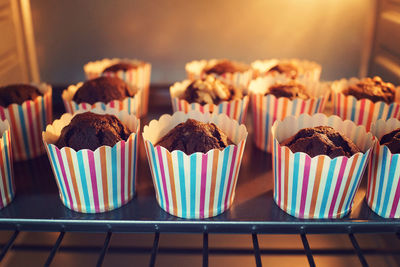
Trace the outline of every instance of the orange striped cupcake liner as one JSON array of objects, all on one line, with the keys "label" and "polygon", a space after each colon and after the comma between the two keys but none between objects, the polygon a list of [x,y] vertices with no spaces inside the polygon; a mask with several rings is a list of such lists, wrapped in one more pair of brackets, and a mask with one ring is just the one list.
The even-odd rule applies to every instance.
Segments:
[{"label": "orange striped cupcake liner", "polygon": [[400,86],[396,87],[396,101],[390,104],[381,101],[377,102],[373,102],[368,99],[358,99],[351,95],[345,95],[340,93],[349,86],[358,82],[359,78],[352,78],[348,80],[344,79],[333,82],[332,87],[333,110],[334,114],[344,119],[351,120],[359,125],[364,125],[369,132],[372,124],[373,123],[380,119],[387,120],[391,118],[395,118],[400,119]]},{"label": "orange striped cupcake liner", "polygon": [[59,137],[62,129],[67,125],[76,114],[81,113],[86,111],[81,110],[74,114],[65,113],[59,120],[55,120],[53,124],[47,126],[46,130],[43,134],[43,140],[59,191],[60,198],[63,204],[68,208],[75,211],[85,213],[96,213],[108,211],[118,208],[127,203],[132,199],[135,193],[135,188],[137,168],[138,146],[138,133],[140,126],[140,121],[133,115],[128,114],[126,111],[118,111],[111,109],[95,109],[90,112],[101,114],[112,114],[118,117],[132,132],[127,140],[118,142],[112,147],[106,146],[102,146],[93,151],[88,149],[84,149],[77,151],[69,147],[58,148],[55,144]]},{"label": "orange striped cupcake liner", "polygon": [[274,95],[270,94],[265,95],[268,88],[276,82],[284,83],[292,80],[283,75],[279,75],[274,77],[270,76],[260,77],[252,81],[249,86],[250,100],[252,106],[254,142],[257,148],[270,153],[272,152],[273,143],[272,139],[271,130],[273,123],[277,120],[282,120],[287,116],[298,116],[304,113],[312,115],[312,114],[324,112],[323,111],[330,94],[330,83],[325,83],[312,81],[305,79],[297,79],[300,83],[304,84],[311,94],[312,98],[306,100],[298,98],[291,100],[288,98],[283,97],[277,98]]},{"label": "orange striped cupcake liner", "polygon": [[187,113],[192,110],[196,110],[204,113],[208,113],[225,114],[229,117],[237,121],[242,124],[244,124],[246,119],[247,112],[249,101],[249,97],[245,96],[241,99],[234,100],[230,101],[222,101],[219,105],[210,104],[202,105],[198,103],[189,103],[185,100],[179,98],[192,81],[188,80],[183,81],[174,83],[170,88],[170,92],[172,105],[174,112],[181,111]]},{"label": "orange striped cupcake liner", "polygon": [[[116,58],[110,59],[106,58],[101,60],[90,62],[84,65],[84,71],[87,79],[93,79],[102,76],[116,76],[123,80],[129,84],[134,86],[138,88],[141,93],[139,112],[134,114],[140,117],[146,115],[148,111],[148,103],[150,86],[151,68],[151,63],[145,62],[135,59],[120,58]],[[104,69],[114,64],[121,62],[129,62],[134,65],[138,65],[138,68],[133,69],[126,71],[121,70],[117,72],[107,72],[103,73]]]},{"label": "orange striped cupcake liner", "polygon": [[0,142],[0,209],[5,207],[13,201],[15,194],[15,187],[13,169],[13,161],[12,154],[11,139],[10,126],[7,120],[3,120],[5,121],[0,121],[0,135],[1,133]]},{"label": "orange striped cupcake liner", "polygon": [[[274,144],[273,153],[274,197],[276,204],[287,213],[297,218],[320,219],[329,219],[345,217],[351,210],[356,192],[359,187],[376,139],[371,133],[367,133],[364,126],[358,126],[350,121],[344,121],[336,116],[327,116],[323,114],[315,114],[311,116],[307,114],[303,114],[298,117],[290,116],[281,121],[275,122],[272,128],[272,132]],[[325,155],[319,155],[312,158],[307,154],[302,152],[293,153],[288,147],[279,145],[282,141],[292,136],[302,129],[322,125],[330,126],[351,139],[362,151],[348,158],[344,156],[332,158]]]},{"label": "orange striped cupcake liner", "polygon": [[[213,74],[209,74],[226,83],[242,89],[246,90],[253,76],[253,71],[251,68],[245,72],[225,73],[221,75]],[[190,62],[185,65],[185,69],[189,80],[193,80],[205,78],[208,75],[204,73],[204,69],[208,66],[216,64],[218,61],[218,59],[212,59],[210,60],[195,60]]]},{"label": "orange striped cupcake liner", "polygon": [[63,91],[62,96],[63,101],[65,108],[67,112],[72,114],[80,110],[89,111],[93,109],[100,109],[104,110],[109,109],[115,109],[120,111],[124,110],[131,114],[138,116],[141,112],[141,95],[144,91],[139,91],[132,97],[127,97],[122,100],[113,100],[108,103],[98,102],[93,104],[85,103],[76,103],[73,98],[77,90],[82,86],[83,82],[81,82],[75,85],[71,85]]},{"label": "orange striped cupcake liner", "polygon": [[[247,136],[247,130],[243,124],[239,126],[238,122],[229,118],[224,114],[216,114],[202,113],[198,111],[189,111],[188,113],[176,112],[172,115],[162,115],[159,120],[153,120],[143,130],[143,138],[158,203],[162,209],[168,213],[178,217],[190,219],[195,218],[199,219],[217,216],[230,208],[233,202],[242,158]],[[189,118],[204,122],[213,122],[235,143],[222,150],[213,149],[205,153],[195,153],[188,155],[178,149],[170,152],[165,148],[160,146],[155,146],[159,139],[181,122],[185,122]]]},{"label": "orange striped cupcake liner", "polygon": [[17,104],[12,104],[7,107],[0,107],[0,116],[1,120],[8,120],[10,124],[11,128],[13,155],[14,160],[19,161],[31,159],[39,156],[43,154],[45,150],[41,138],[41,132],[45,129],[46,125],[52,122],[52,87],[44,83],[31,85],[36,86],[43,95],[44,96],[39,96],[32,100],[24,101],[21,105]]}]

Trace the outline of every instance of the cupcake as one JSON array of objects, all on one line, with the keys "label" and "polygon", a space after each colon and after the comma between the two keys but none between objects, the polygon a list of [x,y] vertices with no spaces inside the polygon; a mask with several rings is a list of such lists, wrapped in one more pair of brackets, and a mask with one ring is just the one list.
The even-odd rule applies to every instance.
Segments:
[{"label": "cupcake", "polygon": [[193,80],[185,80],[181,82],[177,82],[170,87],[170,92],[173,109],[174,112],[179,111],[189,112],[191,110],[197,110],[201,112],[220,113],[226,114],[229,117],[236,120],[240,123],[244,123],[246,116],[249,99],[242,90],[232,85],[227,84],[211,75],[209,75],[201,79]]},{"label": "cupcake", "polygon": [[201,79],[208,75],[211,75],[229,84],[241,89],[246,90],[252,78],[252,70],[249,65],[240,62],[232,61],[225,59],[213,59],[209,60],[198,60],[189,62],[185,65],[185,69],[189,80]]},{"label": "cupcake", "polygon": [[393,84],[384,82],[380,77],[367,78],[362,79],[352,78],[348,80],[344,79],[332,83],[333,108],[334,114],[339,116],[344,119],[348,119],[353,121],[359,125],[364,125],[369,132],[372,123],[380,119],[400,118],[400,87],[395,87]]},{"label": "cupcake", "polygon": [[216,216],[227,210],[232,204],[234,197],[236,184],[247,136],[247,131],[245,125],[240,125],[234,120],[229,118],[224,114],[218,114],[202,113],[198,111],[191,111],[187,113],[176,112],[172,115],[162,115],[159,120],[154,120],[144,127],[143,136],[146,151],[153,179],[157,200],[161,208],[172,215],[184,218],[206,218]]},{"label": "cupcake", "polygon": [[303,114],[298,117],[289,116],[282,121],[275,122],[272,128],[273,145],[273,171],[275,183],[274,192],[274,199],[277,205],[287,213],[295,217],[316,219],[327,218],[341,218],[350,212],[353,204],[353,200],[362,178],[376,139],[371,133],[367,133],[365,127],[357,125],[350,121],[344,121],[336,116],[327,116],[321,113],[312,115]]},{"label": "cupcake", "polygon": [[39,84],[17,84],[0,87],[0,119],[9,121],[11,129],[13,152],[14,160],[18,161],[30,159],[37,157],[44,153],[44,147],[41,138],[41,132],[45,129],[46,125],[52,121],[52,89],[50,85],[43,83]]},{"label": "cupcake", "polygon": [[108,211],[121,207],[134,197],[137,160],[139,121],[134,115],[130,115],[125,111],[119,111],[107,108],[106,110],[94,109],[89,112],[81,110],[73,114],[65,113],[59,120],[55,120],[53,124],[47,126],[46,130],[43,134],[43,139],[58,187],[61,200],[66,207],[72,210],[85,213],[96,213]]},{"label": "cupcake", "polygon": [[107,108],[111,108],[120,110],[124,110],[131,114],[136,115],[140,113],[141,91],[122,80],[117,77],[108,77],[103,76],[92,79],[85,82],[81,82],[76,85],[70,85],[67,89],[63,91],[62,96],[66,112],[73,113],[79,110],[85,110],[87,111],[96,108],[100,108],[104,110]]},{"label": "cupcake", "polygon": [[1,133],[0,142],[0,210],[10,204],[13,199],[15,195],[15,188],[13,170],[13,164],[11,142],[10,127],[8,122],[8,120],[0,121],[0,135]]},{"label": "cupcake", "polygon": [[393,118],[386,121],[382,119],[379,120],[371,126],[371,133],[375,135],[378,139],[375,145],[369,166],[368,179],[368,184],[366,198],[367,203],[372,210],[380,216],[387,218],[400,218],[400,134],[400,120]]},{"label": "cupcake", "polygon": [[274,59],[269,60],[259,60],[252,62],[251,66],[254,71],[254,77],[257,77],[283,75],[289,78],[294,79],[308,79],[312,81],[319,81],[320,76],[322,67],[318,63],[311,61],[295,59],[280,59],[282,60]]},{"label": "cupcake", "polygon": [[302,79],[293,80],[283,75],[279,75],[274,77],[270,76],[260,77],[252,81],[249,87],[250,99],[253,111],[253,124],[254,140],[255,144],[258,148],[267,152],[272,152],[272,143],[271,128],[275,120],[283,120],[286,116],[291,115],[297,116],[303,113],[314,114],[323,111],[330,93],[330,87],[329,83],[324,83]]},{"label": "cupcake", "polygon": [[143,116],[147,114],[148,108],[148,103],[150,82],[151,68],[151,64],[146,62],[134,59],[125,59],[114,58],[112,59],[104,59],[97,61],[90,62],[84,65],[84,71],[87,79],[92,79],[96,78],[100,76],[114,76],[118,77],[126,82],[130,85],[138,89],[140,93],[140,101],[137,101],[140,103],[139,112],[135,113],[139,116]]}]

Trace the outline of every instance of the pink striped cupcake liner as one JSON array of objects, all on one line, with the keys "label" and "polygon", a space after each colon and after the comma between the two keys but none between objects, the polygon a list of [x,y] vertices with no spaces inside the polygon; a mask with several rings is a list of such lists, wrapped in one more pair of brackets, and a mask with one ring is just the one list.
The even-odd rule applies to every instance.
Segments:
[{"label": "pink striped cupcake liner", "polygon": [[328,100],[330,92],[330,84],[301,79],[297,80],[306,86],[310,92],[312,98],[306,100],[298,98],[293,100],[283,97],[278,98],[271,94],[264,95],[268,88],[276,82],[280,82],[284,83],[290,80],[290,79],[282,75],[273,77],[271,76],[259,77],[251,82],[249,87],[251,106],[252,104],[254,142],[256,147],[271,154],[273,145],[271,131],[273,123],[277,120],[282,120],[287,116],[298,116],[304,113],[312,115],[313,114],[323,112],[325,105]]},{"label": "pink striped cupcake liner", "polygon": [[43,154],[45,150],[41,138],[41,132],[45,129],[46,125],[52,122],[52,87],[46,83],[34,84],[31,85],[36,86],[43,95],[37,97],[33,100],[24,101],[21,105],[16,104],[12,104],[7,107],[0,107],[0,116],[1,120],[8,120],[11,127],[13,154],[14,160],[19,161],[31,159],[39,156]]},{"label": "pink striped cupcake liner", "polygon": [[61,118],[48,126],[43,134],[43,139],[56,181],[62,203],[68,208],[75,211],[85,213],[96,213],[108,211],[118,208],[130,201],[133,197],[135,192],[135,182],[137,169],[138,145],[138,134],[140,122],[134,115],[131,115],[124,111],[117,112],[111,109],[103,110],[99,109],[95,109],[90,111],[101,114],[115,114],[132,132],[127,141],[120,141],[112,147],[106,146],[102,146],[93,151],[88,149],[84,149],[77,151],[69,147],[58,148],[55,144],[59,137],[63,127],[69,124],[73,116],[84,111],[79,111],[73,115],[68,113],[64,114]]},{"label": "pink striped cupcake liner", "polygon": [[268,72],[272,67],[281,62],[290,63],[298,67],[298,79],[303,79],[313,81],[319,81],[322,68],[318,63],[312,61],[295,59],[271,59],[267,60],[257,60],[251,63],[251,65],[254,71],[254,75],[257,77],[270,76],[275,76]]},{"label": "pink striped cupcake liner", "polygon": [[178,111],[182,111],[186,113],[192,110],[196,110],[203,113],[207,113],[226,114],[228,117],[238,121],[240,124],[244,124],[246,119],[247,112],[249,100],[249,96],[244,96],[242,99],[229,101],[224,101],[217,105],[211,104],[202,105],[198,103],[189,103],[185,100],[179,98],[192,81],[188,80],[184,80],[184,81],[176,83],[170,87],[170,92],[173,110],[174,112]]},{"label": "pink striped cupcake liner", "polygon": [[[355,194],[359,186],[370,157],[376,139],[371,133],[367,133],[364,126],[358,126],[350,121],[344,121],[336,116],[327,116],[323,114],[316,114],[312,116],[303,114],[298,117],[290,116],[283,120],[275,122],[272,131],[274,141],[273,156],[274,194],[274,200],[279,207],[287,213],[298,218],[308,218],[312,219],[341,218],[348,214],[351,210]],[[322,125],[331,126],[352,140],[362,151],[349,158],[344,156],[332,158],[323,154],[312,158],[305,153],[301,152],[293,153],[288,147],[279,145],[282,141],[294,135],[301,129],[309,127],[315,127]]]},{"label": "pink striped cupcake liner", "polygon": [[386,134],[400,127],[400,120],[393,118],[386,121],[382,119],[378,120],[376,123],[372,124],[371,133],[375,135],[378,140],[375,144],[374,149],[369,166],[368,179],[368,185],[367,189],[366,200],[370,208],[381,217],[388,218],[400,218],[400,153],[392,154],[388,147],[380,144],[379,140]]},{"label": "pink striped cupcake liner", "polygon": [[400,119],[400,86],[396,87],[396,98],[395,102],[390,104],[380,101],[375,103],[368,99],[362,99],[358,100],[353,96],[340,93],[349,86],[358,82],[359,78],[352,78],[348,80],[344,79],[333,82],[332,87],[333,109],[334,114],[344,119],[352,120],[359,125],[364,125],[368,131],[370,130],[372,123],[380,119],[386,119],[395,118]]},{"label": "pink striped cupcake liner", "polygon": [[[98,77],[102,75],[107,76],[116,76],[128,83],[138,88],[141,93],[140,95],[141,97],[139,103],[140,103],[139,112],[134,114],[141,117],[147,114],[148,110],[148,103],[150,86],[151,68],[151,64],[149,63],[138,60],[137,59],[117,58],[109,59],[108,58],[97,61],[90,62],[84,65],[84,71],[87,79],[93,79]],[[126,71],[110,72],[103,73],[103,70],[108,67],[121,61],[125,62],[129,62],[135,65],[139,65],[138,68]]]},{"label": "pink striped cupcake liner", "polygon": [[13,199],[15,195],[15,187],[13,175],[13,164],[11,143],[11,139],[10,128],[9,124],[7,120],[3,121],[0,121],[0,131],[1,135],[0,140],[0,210],[10,204]]},{"label": "pink striped cupcake liner", "polygon": [[[226,83],[234,86],[238,88],[247,89],[248,86],[253,76],[253,71],[254,70],[250,69],[244,72],[226,73],[222,75],[213,74],[209,74]],[[208,75],[204,73],[204,69],[209,66],[217,63],[219,59],[213,59],[209,60],[198,60],[192,61],[186,64],[185,67],[188,79],[191,80],[202,79]]]},{"label": "pink striped cupcake liner", "polygon": [[[219,215],[231,207],[234,199],[236,185],[247,136],[247,131],[245,125],[240,125],[234,120],[230,119],[224,114],[210,114],[197,111],[190,111],[189,113],[175,112],[172,116],[163,114],[158,121],[154,120],[144,127],[143,136],[146,152],[150,167],[156,194],[156,198],[161,208],[170,214],[183,218],[207,218]],[[223,150],[213,149],[206,153],[195,153],[188,155],[179,150],[170,152],[162,146],[154,146],[160,138],[177,125],[190,118],[205,122],[214,122],[234,143]]]},{"label": "pink striped cupcake liner", "polygon": [[141,112],[141,95],[144,91],[139,91],[132,97],[127,97],[122,100],[113,100],[108,103],[98,102],[93,104],[85,103],[76,103],[73,98],[77,90],[82,86],[83,82],[81,82],[75,85],[70,85],[67,89],[63,91],[62,96],[63,101],[65,108],[67,112],[72,114],[80,110],[89,111],[93,109],[100,109],[105,110],[110,108],[120,110],[118,111],[124,110],[131,114],[138,116]]}]

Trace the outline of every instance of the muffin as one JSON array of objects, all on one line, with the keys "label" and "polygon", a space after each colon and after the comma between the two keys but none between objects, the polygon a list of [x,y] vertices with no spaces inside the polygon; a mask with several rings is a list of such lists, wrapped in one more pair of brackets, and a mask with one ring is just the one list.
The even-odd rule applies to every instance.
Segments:
[{"label": "muffin", "polygon": [[189,155],[196,152],[207,153],[209,150],[216,149],[222,150],[232,143],[226,135],[213,123],[205,123],[191,119],[188,120],[179,124],[171,130],[155,144],[165,147],[169,151],[180,150]]},{"label": "muffin", "polygon": [[228,59],[212,59],[210,60],[205,60],[191,61],[185,65],[185,69],[189,80],[194,80],[201,79],[209,75],[211,75],[218,79],[223,81],[227,84],[232,85],[242,90],[247,90],[248,85],[252,78],[253,71],[247,64],[239,62],[227,60]]},{"label": "muffin", "polygon": [[2,209],[12,202],[15,195],[15,188],[13,168],[13,164],[11,143],[11,139],[10,126],[7,120],[0,120],[0,153],[1,157],[0,166],[1,177],[0,182],[0,209]]},{"label": "muffin", "polygon": [[273,151],[274,199],[277,205],[288,214],[300,218],[324,219],[341,218],[350,212],[355,194],[362,178],[376,139],[372,134],[367,132],[363,126],[358,126],[350,121],[344,121],[336,116],[328,116],[320,113],[312,115],[304,114],[297,116],[288,116],[284,120],[275,122],[271,130],[274,144]]},{"label": "muffin", "polygon": [[92,105],[97,102],[102,102],[106,104],[113,100],[122,100],[127,97],[133,97],[137,91],[122,80],[117,77],[99,77],[85,82],[78,88],[73,97],[73,101],[79,104],[84,102]]},{"label": "muffin", "polygon": [[70,147],[77,151],[83,149],[95,150],[101,146],[108,146],[113,147],[118,142],[122,140],[126,141],[132,132],[124,125],[121,122],[118,118],[113,115],[105,114],[98,114],[90,112],[86,112],[75,115],[69,124],[62,129],[61,134],[56,144],[57,148]]},{"label": "muffin", "polygon": [[39,91],[39,89],[35,86],[28,84],[15,84],[11,85],[0,87],[0,106],[5,107],[7,107],[12,104],[16,104],[20,105],[24,102],[29,100],[33,100],[37,98],[39,96],[43,96],[43,93]]},{"label": "muffin", "polygon": [[254,61],[251,65],[254,71],[254,78],[266,76],[284,76],[291,79],[296,79],[298,78],[313,81],[319,81],[320,76],[321,72],[321,66],[317,63],[312,61],[295,59],[271,59],[269,60],[260,60]]},{"label": "muffin", "polygon": [[148,102],[150,85],[151,65],[150,63],[135,59],[117,58],[110,59],[106,58],[101,60],[90,62],[84,65],[85,74],[87,79],[93,79],[101,76],[114,77],[118,77],[123,80],[128,84],[138,90],[138,96],[137,105],[138,110],[134,112],[129,112],[139,116],[144,116],[148,110]]},{"label": "muffin", "polygon": [[141,92],[137,90],[134,86],[130,85],[118,77],[102,76],[76,85],[72,85],[62,92],[62,96],[66,110],[70,113],[73,113],[79,110],[84,110],[88,111],[94,108],[99,107],[103,109],[107,107],[114,108],[121,110],[125,110],[129,113],[137,115],[140,111],[140,97]]},{"label": "muffin", "polygon": [[191,110],[197,110],[201,112],[220,113],[225,114],[241,123],[244,123],[248,105],[248,96],[240,89],[232,85],[226,83],[218,79],[211,75],[208,75],[201,79],[193,80],[194,81],[186,80],[176,83],[170,87],[170,92],[173,109],[174,111],[182,111],[187,112]]},{"label": "muffin", "polygon": [[329,126],[319,126],[315,127],[302,129],[296,133],[296,134],[280,143],[281,146],[288,146],[293,153],[300,152],[307,153],[310,157],[314,157],[318,155],[326,155],[332,158],[341,156],[350,157],[357,153],[361,152],[355,144],[348,138],[340,133]]},{"label": "muffin", "polygon": [[325,104],[328,100],[330,93],[330,84],[302,79],[293,80],[285,76],[264,76],[256,79],[251,82],[249,88],[250,95],[253,112],[253,124],[254,142],[257,147],[262,150],[271,153],[273,143],[271,133],[271,127],[276,120],[283,120],[286,116],[291,115],[297,116],[304,113],[313,114],[323,112]]},{"label": "muffin", "polygon": [[373,122],[374,122],[380,119],[400,118],[400,87],[395,87],[393,84],[385,82],[379,77],[359,79],[358,78],[344,79],[333,82],[332,87],[333,110],[335,115],[337,115],[344,119],[352,120],[359,125],[364,125],[369,130]]},{"label": "muffin", "polygon": [[137,163],[139,120],[125,111],[118,111],[114,109],[94,109],[89,112],[79,111],[73,115],[68,113],[62,115],[60,119],[47,126],[46,130],[43,134],[43,140],[59,190],[61,200],[66,207],[78,212],[89,213],[96,213],[108,211],[118,208],[127,203],[134,195]]},{"label": "muffin", "polygon": [[41,84],[18,84],[5,86],[0,88],[0,116],[2,120],[8,120],[11,127],[11,131],[13,151],[13,158],[17,161],[25,160],[34,158],[44,153],[44,147],[41,138],[41,132],[45,129],[46,125],[52,121],[52,89],[50,85],[43,83]]},{"label": "muffin", "polygon": [[[247,135],[246,127],[229,118],[224,114],[218,114],[202,113],[198,111],[192,111],[188,113],[176,112],[172,115],[162,115],[159,120],[153,120],[143,130],[143,137],[147,156],[152,174],[157,200],[161,208],[170,214],[184,218],[206,218],[216,216],[229,209],[233,202],[237,180]],[[184,147],[186,151],[179,150]]]},{"label": "muffin", "polygon": [[366,195],[366,201],[371,209],[380,216],[386,218],[400,218],[400,132],[400,120],[393,118],[387,120],[381,119],[371,125],[371,133],[375,135],[379,141],[375,143],[373,153],[369,163],[368,179],[368,183]]}]

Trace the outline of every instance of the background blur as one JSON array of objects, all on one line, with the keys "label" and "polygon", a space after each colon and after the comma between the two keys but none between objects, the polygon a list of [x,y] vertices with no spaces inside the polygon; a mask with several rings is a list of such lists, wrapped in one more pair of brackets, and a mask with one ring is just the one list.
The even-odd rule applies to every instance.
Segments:
[{"label": "background blur", "polygon": [[31,0],[34,33],[41,80],[54,84],[67,84],[76,82],[84,79],[82,66],[87,62],[105,57],[122,57],[137,58],[151,62],[153,66],[152,75],[152,83],[169,83],[185,78],[184,64],[195,59],[226,58],[249,62],[257,59],[294,57],[318,61],[323,66],[322,79],[329,80],[359,75],[366,66],[369,54],[369,45],[372,31],[375,0],[281,0],[277,1],[255,0],[239,1],[208,0],[200,1],[174,0],[169,1],[123,0],[112,1],[104,0],[77,1]]}]

